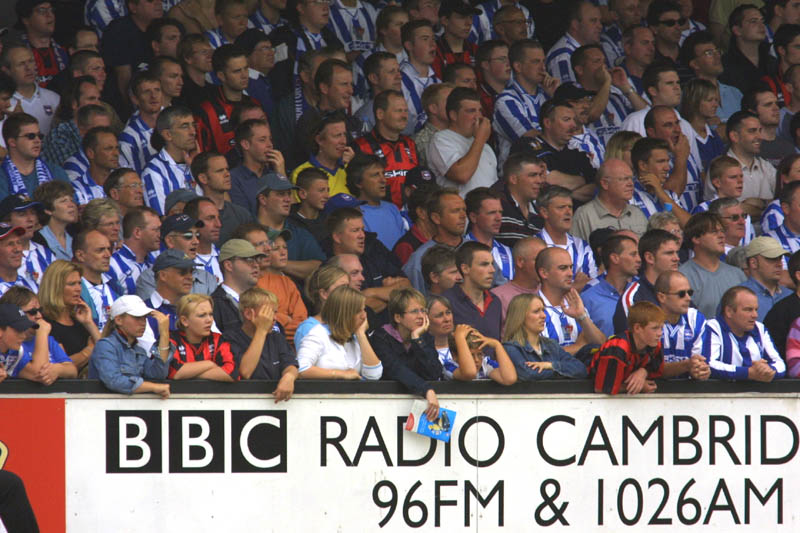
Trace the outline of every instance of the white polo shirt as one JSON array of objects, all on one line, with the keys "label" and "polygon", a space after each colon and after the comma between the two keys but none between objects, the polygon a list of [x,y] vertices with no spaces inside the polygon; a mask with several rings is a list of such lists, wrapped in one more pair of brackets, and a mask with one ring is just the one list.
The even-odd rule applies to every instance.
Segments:
[{"label": "white polo shirt", "polygon": [[34,93],[30,99],[25,98],[20,92],[15,92],[11,101],[11,109],[16,108],[17,104],[20,103],[24,112],[33,116],[38,120],[41,132],[46,135],[50,132],[52,126],[56,111],[60,102],[60,96],[56,93],[48,89],[42,88],[37,85]]}]

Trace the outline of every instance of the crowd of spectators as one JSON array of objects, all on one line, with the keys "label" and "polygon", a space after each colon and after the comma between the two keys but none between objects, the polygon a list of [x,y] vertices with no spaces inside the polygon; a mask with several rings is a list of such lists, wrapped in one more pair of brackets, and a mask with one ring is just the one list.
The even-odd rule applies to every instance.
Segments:
[{"label": "crowd of spectators", "polygon": [[16,26],[3,38],[0,58],[0,379],[26,379],[48,385],[61,378],[99,379],[113,392],[170,395],[170,380],[273,380],[275,401],[290,399],[296,379],[393,380],[427,400],[429,417],[437,413],[436,380],[491,380],[502,385],[553,378],[592,378],[597,392],[633,394],[656,391],[658,379],[771,381],[800,374],[800,9],[792,1],[550,0],[404,0],[85,0],[85,25],[60,31],[70,37],[58,43],[53,1],[16,0]]}]

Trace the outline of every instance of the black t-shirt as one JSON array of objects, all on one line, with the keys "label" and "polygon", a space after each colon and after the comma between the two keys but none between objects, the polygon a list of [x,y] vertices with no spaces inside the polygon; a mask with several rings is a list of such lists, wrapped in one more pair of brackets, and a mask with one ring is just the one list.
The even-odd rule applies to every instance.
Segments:
[{"label": "black t-shirt", "polygon": [[83,325],[76,322],[71,326],[68,326],[55,321],[47,320],[52,325],[51,336],[62,345],[67,355],[71,356],[81,351],[87,346],[89,338],[89,334]]},{"label": "black t-shirt", "polygon": [[[299,366],[294,352],[281,332],[272,330],[265,340],[260,359],[253,373],[249,379],[279,380],[284,370],[290,366]],[[225,332],[222,337],[222,342],[227,341],[230,345],[238,371],[243,356],[253,339],[239,329],[232,329]]]},{"label": "black t-shirt", "polygon": [[596,171],[592,165],[589,156],[584,152],[566,147],[560,151],[550,145],[541,137],[522,137],[511,146],[510,154],[521,152],[531,153],[544,161],[550,171],[557,171],[572,175],[582,176],[587,183],[594,183]]},{"label": "black t-shirt", "polygon": [[148,61],[152,55],[147,40],[146,34],[137,27],[130,15],[112,21],[105,30],[101,44],[101,53],[107,66],[112,67],[130,65],[134,74],[138,71],[140,66]]}]

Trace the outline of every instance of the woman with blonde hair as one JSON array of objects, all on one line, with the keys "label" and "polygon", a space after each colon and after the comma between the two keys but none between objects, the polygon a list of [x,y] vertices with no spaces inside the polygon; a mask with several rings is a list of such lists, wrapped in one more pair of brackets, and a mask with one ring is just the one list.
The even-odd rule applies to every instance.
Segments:
[{"label": "woman with blonde hair", "polygon": [[100,332],[93,320],[91,310],[81,297],[81,272],[78,264],[63,260],[55,260],[46,270],[42,278],[38,294],[43,316],[52,325],[51,336],[61,344],[67,354],[80,371],[87,365],[95,344],[101,337]]},{"label": "woman with blonde hair", "polygon": [[715,157],[725,154],[727,150],[723,141],[715,128],[720,124],[716,113],[720,103],[719,90],[715,84],[705,79],[696,78],[689,81],[683,91],[683,96],[680,111],[682,117],[690,123],[696,134],[696,143],[701,158],[702,168],[706,168]]},{"label": "woman with blonde hair", "polygon": [[188,294],[181,297],[176,306],[177,324],[178,329],[170,333],[170,340],[176,351],[175,355],[170,364],[169,379],[202,379],[231,382],[238,378],[235,360],[229,343],[221,340],[221,334],[212,332],[213,318],[213,302],[210,296],[202,294]]},{"label": "woman with blonde hair", "polygon": [[313,308],[308,311],[314,312],[314,315],[309,317],[299,324],[294,335],[294,345],[298,348],[304,336],[314,327],[322,323],[321,312],[322,307],[331,292],[337,287],[349,284],[349,276],[346,271],[335,265],[331,264],[327,264],[321,266],[317,269],[306,279],[305,286],[305,294],[307,298],[312,304]]},{"label": "woman with blonde hair", "polygon": [[340,286],[330,293],[322,306],[321,315],[322,323],[313,327],[301,341],[297,353],[300,376],[307,379],[320,379],[377,380],[382,377],[383,367],[368,340],[366,332],[368,326],[365,308],[365,298],[362,293],[347,286]]},{"label": "woman with blonde hair", "polygon": [[642,136],[635,132],[622,130],[615,133],[609,140],[606,147],[605,156],[605,160],[614,159],[619,159],[625,161],[632,169],[631,151],[633,146]]},{"label": "woman with blonde hair", "polygon": [[509,304],[503,337],[503,344],[516,369],[519,380],[530,381],[559,377],[580,378],[587,378],[587,370],[584,364],[561,348],[556,340],[542,336],[546,320],[544,304],[540,296],[533,294],[522,294],[513,298]]},{"label": "woman with blonde hair", "polygon": [[83,230],[97,230],[108,238],[115,251],[121,244],[121,216],[119,211],[113,200],[106,198],[97,198],[88,202],[85,206],[81,215],[81,219]]},{"label": "woman with blonde hair", "polygon": [[438,416],[439,404],[435,391],[429,386],[428,381],[437,381],[443,379],[443,369],[436,350],[433,336],[428,333],[430,322],[427,315],[425,298],[420,292],[412,288],[395,289],[390,293],[387,308],[391,323],[375,330],[370,337],[371,345],[383,364],[383,379],[399,381],[413,393],[423,397],[428,401],[427,415],[429,420],[433,420]]}]

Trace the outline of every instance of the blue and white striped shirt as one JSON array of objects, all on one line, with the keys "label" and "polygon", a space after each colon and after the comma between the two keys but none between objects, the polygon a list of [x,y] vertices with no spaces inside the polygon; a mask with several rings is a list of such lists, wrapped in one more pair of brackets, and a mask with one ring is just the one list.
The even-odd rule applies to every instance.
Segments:
[{"label": "blue and white striped shirt", "polygon": [[50,249],[36,242],[29,241],[29,246],[27,250],[23,250],[23,256],[22,263],[18,271],[18,276],[23,276],[34,283],[37,287],[33,292],[38,292],[38,286],[44,273],[47,268],[56,258]]},{"label": "blue and white striped shirt", "polygon": [[592,166],[596,169],[603,163],[605,152],[605,143],[599,139],[595,133],[590,129],[583,127],[583,131],[573,136],[568,142],[568,148],[577,150],[585,153],[590,157]]},{"label": "blue and white striped shirt", "polygon": [[[678,196],[678,200],[680,204],[686,211],[691,213],[696,206],[702,201],[703,192],[702,167],[690,152],[687,162],[687,179],[685,188],[683,193]],[[670,152],[670,163],[671,173],[674,166],[674,154]]]},{"label": "blue and white striped shirt", "polygon": [[618,22],[605,26],[600,36],[600,44],[603,49],[608,62],[611,66],[615,66],[624,59],[625,55],[622,36],[622,30]]},{"label": "blue and white striped shirt", "polygon": [[540,238],[546,243],[547,247],[558,247],[567,251],[571,256],[573,263],[573,275],[577,275],[578,272],[582,272],[592,279],[598,277],[598,272],[593,253],[589,244],[585,241],[568,233],[566,245],[556,244],[545,228],[535,235]]},{"label": "blue and white striped shirt", "polygon": [[126,16],[128,12],[125,0],[87,0],[84,7],[84,17],[86,24],[94,28],[101,38],[105,29],[111,21]]},{"label": "blue and white striped shirt", "polygon": [[212,249],[211,253],[202,256],[198,253],[195,258],[194,264],[196,268],[202,269],[216,277],[218,283],[222,283],[223,277],[218,259],[219,251],[216,245],[212,245]]},{"label": "blue and white striped shirt", "polygon": [[[473,16],[473,21],[471,30],[467,38],[469,42],[479,44],[487,40],[499,38],[492,23],[494,15],[504,4],[499,0],[489,0],[477,6],[483,13]],[[520,3],[507,4],[518,8],[523,14],[527,22],[527,38],[533,38],[535,30],[535,23],[533,17],[531,17],[528,9]]]},{"label": "blue and white striped shirt", "polygon": [[514,78],[512,73],[512,77],[506,87],[496,99],[493,120],[493,128],[498,137],[498,160],[503,161],[507,158],[511,145],[527,132],[534,129],[540,130],[539,112],[547,97],[542,88],[538,86],[535,94],[528,93]]},{"label": "blue and white striped shirt", "polygon": [[248,28],[252,28],[261,29],[265,34],[269,35],[274,30],[279,27],[287,25],[289,23],[285,18],[279,17],[278,23],[273,24],[262,14],[261,10],[257,8],[253,14],[248,18]]},{"label": "blue and white striped shirt", "polygon": [[575,82],[576,78],[572,68],[570,60],[573,52],[581,46],[568,32],[553,45],[547,56],[546,61],[547,72],[552,76],[558,79],[563,83],[568,82]]},{"label": "blue and white striped shirt", "polygon": [[[496,268],[500,269],[504,277],[508,280],[514,279],[514,262],[511,248],[506,245],[500,243],[493,239],[492,242],[492,254]],[[476,239],[471,231],[464,236],[464,241],[475,241]]]},{"label": "blue and white striped shirt", "polygon": [[[650,218],[653,214],[667,210],[666,206],[648,192],[644,188],[637,179],[634,182],[634,191],[633,196],[629,203],[638,207],[642,210],[646,218]],[[664,191],[676,202],[679,202],[674,192],[668,190]]]},{"label": "blue and white striped shirt", "polygon": [[117,282],[118,286],[123,290],[125,294],[136,295],[136,282],[142,271],[152,266],[158,253],[154,252],[148,254],[142,263],[136,262],[136,256],[127,245],[124,245],[110,257],[110,269],[108,273],[109,278]]},{"label": "blue and white striped shirt", "polygon": [[607,105],[599,119],[592,123],[587,125],[603,143],[605,145],[613,135],[622,129],[623,122],[627,116],[633,109],[627,97],[614,87],[612,87]]},{"label": "blue and white striped shirt", "polygon": [[119,136],[120,157],[125,167],[134,169],[140,176],[150,159],[156,155],[157,151],[151,146],[150,141],[153,131],[141,118],[139,111],[136,111],[128,121],[125,128]]},{"label": "blue and white striped shirt", "polygon": [[546,315],[545,330],[541,333],[546,337],[555,340],[563,347],[569,346],[576,343],[581,331],[581,328],[577,320],[567,315],[563,312],[562,305],[553,306],[541,291],[538,293],[544,304]]},{"label": "blue and white striped shirt", "polygon": [[370,3],[357,0],[355,7],[347,7],[339,0],[334,0],[330,6],[330,14],[328,26],[333,31],[344,46],[346,52],[355,51],[365,51],[373,48],[377,36],[377,32],[375,23],[377,18],[377,9]]},{"label": "blue and white striped shirt", "polygon": [[219,48],[222,44],[229,44],[230,42],[225,36],[223,32],[221,27],[206,31],[202,34],[207,37],[212,48],[215,49]]},{"label": "blue and white striped shirt", "polygon": [[17,275],[17,279],[12,282],[8,282],[4,280],[0,279],[0,296],[4,295],[12,286],[19,286],[27,288],[36,294],[38,291],[38,284],[34,281],[30,279],[25,275],[20,275],[18,271]]},{"label": "blue and white striped shirt", "polygon": [[418,74],[415,68],[410,62],[407,61],[400,65],[402,80],[402,90],[408,105],[408,126],[406,131],[410,131],[415,132],[420,130],[427,119],[427,115],[422,106],[421,99],[421,95],[428,86],[442,82],[436,76],[432,68],[428,66],[428,74],[425,78]]},{"label": "blue and white striped shirt", "polygon": [[90,301],[96,313],[97,317],[95,321],[98,329],[102,330],[109,318],[109,313],[111,305],[118,297],[111,288],[109,283],[110,279],[106,274],[102,274],[100,283],[96,285],[91,283],[87,279],[82,277],[81,281],[84,287],[88,292],[92,301]]},{"label": "blue and white striped shirt", "polygon": [[182,188],[193,189],[193,179],[189,167],[183,163],[176,163],[164,147],[157,155],[150,160],[142,174],[142,179],[145,192],[145,203],[162,215],[164,214],[164,204],[167,195],[173,191]]},{"label": "blue and white striped shirt", "polygon": [[79,175],[73,179],[71,179],[71,183],[75,191],[75,198],[78,205],[84,205],[94,199],[106,197],[103,187],[98,185],[91,176],[88,169],[83,174]]},{"label": "blue and white striped shirt", "polygon": [[87,157],[82,148],[81,148],[64,162],[63,168],[69,179],[73,181],[83,174],[87,173],[90,165]]},{"label": "blue and white striped shirt", "polygon": [[702,342],[701,337],[703,333],[706,321],[704,315],[695,308],[689,308],[687,313],[681,316],[676,324],[671,324],[666,320],[662,328],[662,352],[666,363],[681,361],[685,359],[690,358],[695,350],[699,350],[699,345],[696,349],[694,345]]},{"label": "blue and white striped shirt", "polygon": [[779,199],[776,199],[769,203],[762,214],[760,222],[762,232],[766,232],[770,230],[775,230],[783,224],[784,218],[784,213]]},{"label": "blue and white striped shirt", "polygon": [[748,380],[748,370],[754,361],[764,359],[775,372],[775,379],[784,377],[786,369],[785,364],[777,352],[769,334],[761,322],[756,322],[755,328],[742,337],[738,337],[732,332],[722,318],[707,320],[701,343],[695,345],[693,352],[701,355],[706,358],[711,369],[711,377],[717,379]]},{"label": "blue and white striped shirt", "polygon": [[[786,251],[792,254],[800,250],[800,237],[787,228],[784,222],[776,230],[770,230],[763,232],[764,236],[772,237],[778,241]],[[788,270],[788,265],[786,257],[785,255],[782,260],[784,270]]]}]

